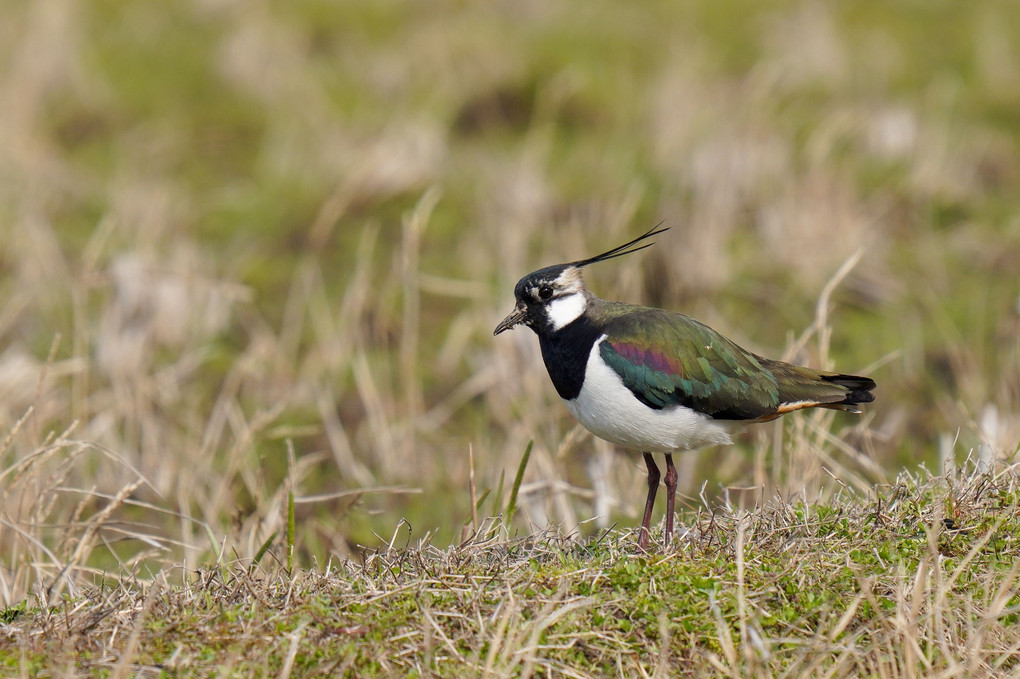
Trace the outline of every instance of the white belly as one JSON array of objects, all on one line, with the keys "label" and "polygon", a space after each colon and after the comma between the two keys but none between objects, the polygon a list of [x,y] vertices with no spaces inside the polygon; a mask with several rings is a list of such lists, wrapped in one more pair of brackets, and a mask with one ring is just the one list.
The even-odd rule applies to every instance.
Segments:
[{"label": "white belly", "polygon": [[698,449],[707,446],[731,443],[730,432],[733,423],[716,420],[680,405],[655,410],[643,404],[624,385],[620,376],[601,361],[599,346],[605,338],[605,334],[593,346],[588,359],[585,378],[581,391],[576,399],[563,401],[573,416],[586,428],[598,437],[625,447],[644,452],[672,453]]}]

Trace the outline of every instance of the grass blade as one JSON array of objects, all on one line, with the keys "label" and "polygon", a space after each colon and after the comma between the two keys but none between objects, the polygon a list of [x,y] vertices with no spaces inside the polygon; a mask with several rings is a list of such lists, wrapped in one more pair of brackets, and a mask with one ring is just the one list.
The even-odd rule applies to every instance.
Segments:
[{"label": "grass blade", "polygon": [[517,472],[512,488],[506,515],[506,524],[509,526],[512,522],[517,509],[517,500],[520,487],[526,467],[530,458],[533,447],[533,438],[528,443]]},{"label": "grass blade", "polygon": [[293,561],[295,538],[295,513],[294,492],[292,487],[288,493],[287,540],[287,572],[293,572]]},{"label": "grass blade", "polygon": [[272,543],[275,539],[279,531],[274,531],[262,545],[256,553],[253,560],[253,564],[258,564],[269,549]]}]

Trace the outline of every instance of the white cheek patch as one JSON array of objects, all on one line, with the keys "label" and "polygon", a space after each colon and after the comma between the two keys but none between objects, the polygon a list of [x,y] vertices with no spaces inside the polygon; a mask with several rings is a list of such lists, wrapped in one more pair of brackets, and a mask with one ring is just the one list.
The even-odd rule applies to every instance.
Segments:
[{"label": "white cheek patch", "polygon": [[549,319],[553,326],[553,329],[557,331],[570,324],[583,314],[586,309],[587,301],[582,293],[576,293],[559,297],[550,302],[547,308]]}]

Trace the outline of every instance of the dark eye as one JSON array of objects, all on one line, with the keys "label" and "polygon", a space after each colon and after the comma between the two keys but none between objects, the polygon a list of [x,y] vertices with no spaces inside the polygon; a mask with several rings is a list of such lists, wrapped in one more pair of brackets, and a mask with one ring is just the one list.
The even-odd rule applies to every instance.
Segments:
[{"label": "dark eye", "polygon": [[539,298],[544,301],[548,300],[552,297],[553,293],[552,288],[548,285],[543,285],[539,287],[538,294]]}]

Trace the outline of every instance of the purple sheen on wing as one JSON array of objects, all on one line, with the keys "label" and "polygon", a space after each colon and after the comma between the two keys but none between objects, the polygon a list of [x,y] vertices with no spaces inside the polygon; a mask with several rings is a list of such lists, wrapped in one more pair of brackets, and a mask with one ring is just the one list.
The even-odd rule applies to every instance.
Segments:
[{"label": "purple sheen on wing", "polygon": [[611,344],[612,348],[623,358],[637,365],[641,365],[655,371],[671,375],[682,376],[684,373],[683,366],[679,359],[648,348],[643,348],[631,343],[620,342]]}]

